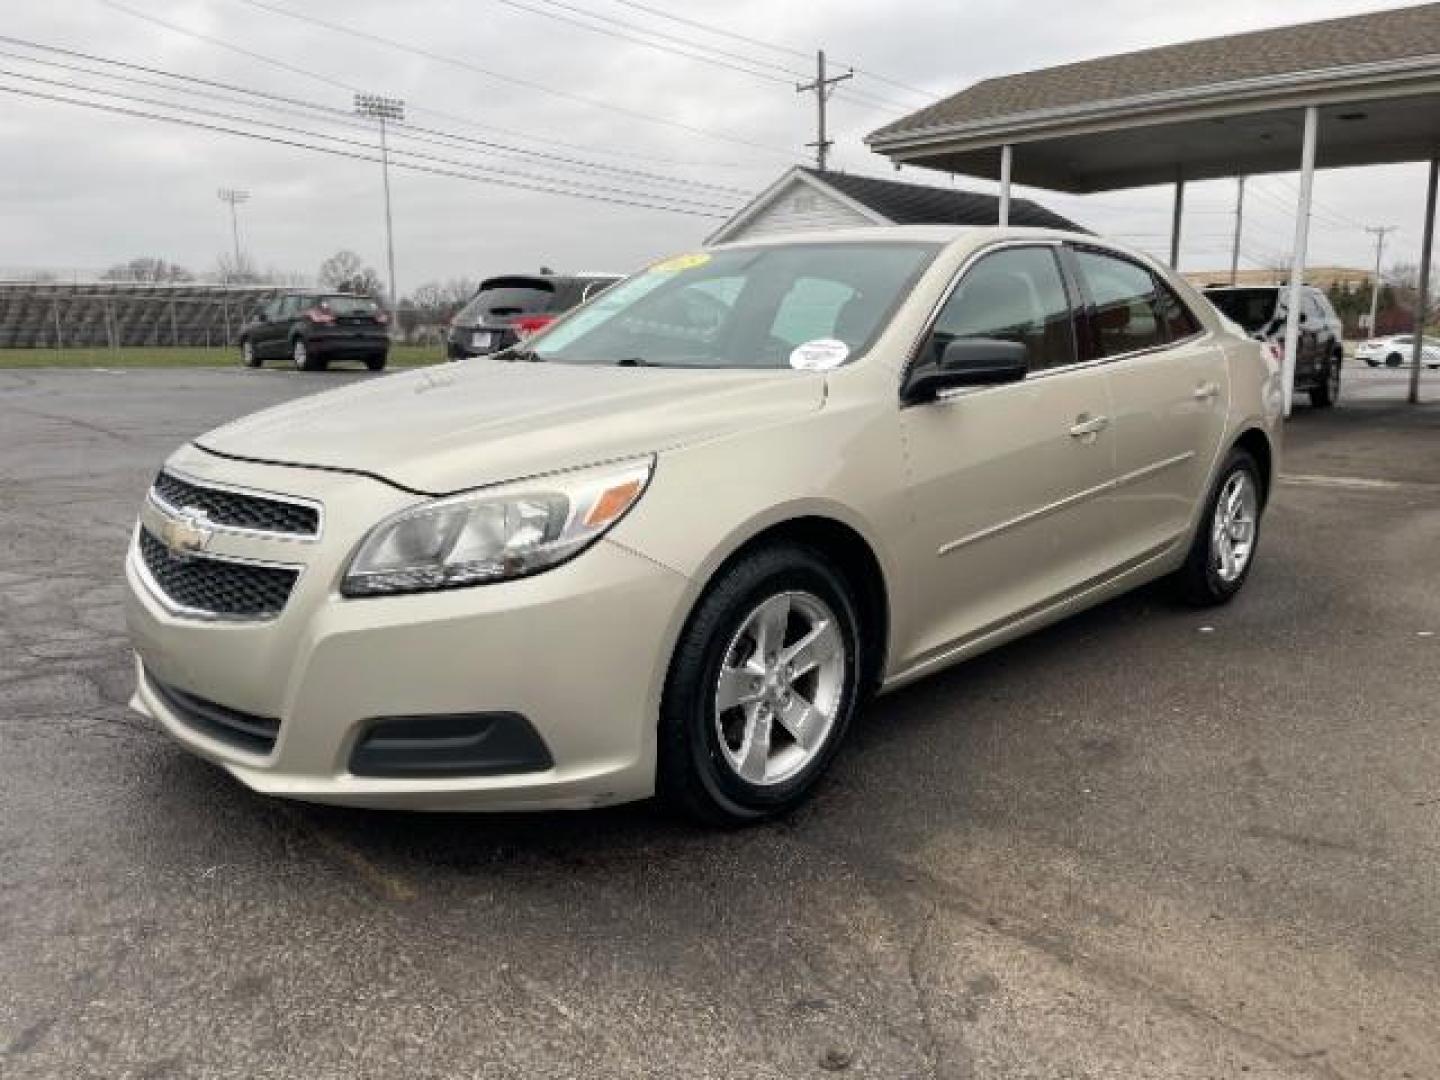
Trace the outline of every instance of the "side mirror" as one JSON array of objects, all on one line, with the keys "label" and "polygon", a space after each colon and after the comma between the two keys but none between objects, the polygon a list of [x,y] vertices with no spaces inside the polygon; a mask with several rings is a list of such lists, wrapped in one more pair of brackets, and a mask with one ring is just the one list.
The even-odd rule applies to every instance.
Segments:
[{"label": "side mirror", "polygon": [[936,362],[922,364],[913,370],[906,384],[903,397],[907,404],[921,403],[933,400],[945,390],[967,386],[996,385],[1024,380],[1028,372],[1028,347],[1022,343],[993,338],[956,338],[949,342]]}]

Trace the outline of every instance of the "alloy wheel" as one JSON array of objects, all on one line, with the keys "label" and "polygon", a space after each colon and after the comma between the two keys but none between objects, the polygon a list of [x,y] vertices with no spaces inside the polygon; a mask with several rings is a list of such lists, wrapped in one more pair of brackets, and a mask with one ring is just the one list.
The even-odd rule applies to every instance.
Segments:
[{"label": "alloy wheel", "polygon": [[798,775],[822,750],[839,714],[846,683],[848,659],[837,616],[825,602],[809,592],[791,591],[768,597],[748,614],[731,640],[722,660],[714,696],[716,734],[726,762],[738,778],[756,786],[778,785]]},{"label": "alloy wheel", "polygon": [[1216,504],[1211,533],[1211,556],[1212,566],[1220,580],[1228,585],[1239,579],[1246,570],[1254,551],[1258,513],[1258,494],[1254,480],[1248,471],[1239,468],[1226,480]]}]

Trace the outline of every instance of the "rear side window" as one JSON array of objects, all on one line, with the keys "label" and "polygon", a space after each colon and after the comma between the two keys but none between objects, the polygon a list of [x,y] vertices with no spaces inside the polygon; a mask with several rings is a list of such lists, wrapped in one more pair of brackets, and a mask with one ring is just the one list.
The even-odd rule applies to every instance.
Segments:
[{"label": "rear side window", "polygon": [[941,310],[923,356],[925,362],[935,363],[950,341],[960,338],[993,338],[1025,344],[1031,371],[1075,363],[1074,333],[1071,306],[1053,249],[1046,247],[1008,248],[982,258],[969,270]]},{"label": "rear side window", "polygon": [[1279,291],[1270,287],[1249,289],[1222,289],[1205,292],[1206,298],[1226,316],[1249,332],[1258,332],[1269,326],[1279,313]]},{"label": "rear side window", "polygon": [[1199,333],[1201,329],[1199,322],[1187,306],[1167,283],[1157,277],[1158,301],[1161,320],[1164,325],[1169,342],[1179,341]]},{"label": "rear side window", "polygon": [[1148,269],[1130,261],[1094,251],[1079,249],[1075,253],[1078,269],[1093,305],[1091,327],[1097,357],[1103,358],[1131,353],[1164,344],[1165,336],[1157,312],[1156,284]]}]

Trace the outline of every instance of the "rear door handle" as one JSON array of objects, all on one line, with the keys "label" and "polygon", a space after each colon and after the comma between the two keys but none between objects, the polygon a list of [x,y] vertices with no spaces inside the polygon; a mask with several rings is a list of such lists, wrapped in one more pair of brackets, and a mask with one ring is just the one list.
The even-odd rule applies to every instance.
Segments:
[{"label": "rear door handle", "polygon": [[1213,382],[1207,382],[1196,387],[1192,395],[1196,401],[1207,401],[1215,399],[1218,396],[1219,388],[1217,384]]},{"label": "rear door handle", "polygon": [[1069,430],[1071,437],[1082,439],[1087,437],[1096,435],[1108,427],[1110,422],[1109,418],[1102,415],[1087,419],[1083,413]]}]

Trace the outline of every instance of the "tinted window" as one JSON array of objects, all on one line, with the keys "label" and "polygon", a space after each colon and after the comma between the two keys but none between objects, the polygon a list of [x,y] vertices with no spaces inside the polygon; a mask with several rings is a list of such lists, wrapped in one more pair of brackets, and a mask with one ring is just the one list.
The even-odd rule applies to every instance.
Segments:
[{"label": "tinted window", "polygon": [[291,295],[285,297],[281,304],[280,313],[280,318],[291,318],[297,315],[303,308],[303,298],[295,295]]},{"label": "tinted window", "polygon": [[1127,260],[1096,252],[1081,249],[1075,252],[1079,271],[1093,305],[1091,325],[1097,357],[1108,357],[1129,353],[1163,344],[1165,338],[1157,313],[1157,301],[1154,278],[1146,268]]},{"label": "tinted window", "polygon": [[[937,245],[899,241],[878,243],[799,243],[692,253],[663,261],[611,288],[534,340],[533,351],[542,359],[574,363],[641,363],[673,366],[776,368],[835,365],[864,351],[921,271],[934,257]],[[819,338],[836,337],[846,347],[825,346],[796,355],[796,336],[819,330]]]},{"label": "tinted window", "polygon": [[1178,341],[1198,333],[1201,329],[1199,322],[1190,310],[1169,285],[1162,280],[1157,279],[1158,299],[1160,315],[1170,341]]},{"label": "tinted window", "polygon": [[979,337],[995,338],[1025,344],[1031,371],[1075,362],[1071,308],[1054,252],[1049,248],[1009,248],[980,259],[967,273],[943,307],[926,348],[925,359],[933,363],[953,339]]},{"label": "tinted window", "polygon": [[1251,289],[1225,289],[1208,291],[1204,294],[1222,313],[1251,333],[1265,329],[1277,316],[1278,290],[1271,288]]},{"label": "tinted window", "polygon": [[518,315],[536,314],[548,311],[555,295],[554,285],[543,279],[523,279],[497,279],[484,283],[479,291],[455,317],[455,322],[469,324],[483,323],[492,319],[507,320]]},{"label": "tinted window", "polygon": [[342,296],[327,296],[321,299],[321,304],[328,310],[338,316],[348,316],[374,314],[378,309],[378,304],[372,299],[360,297]]}]

